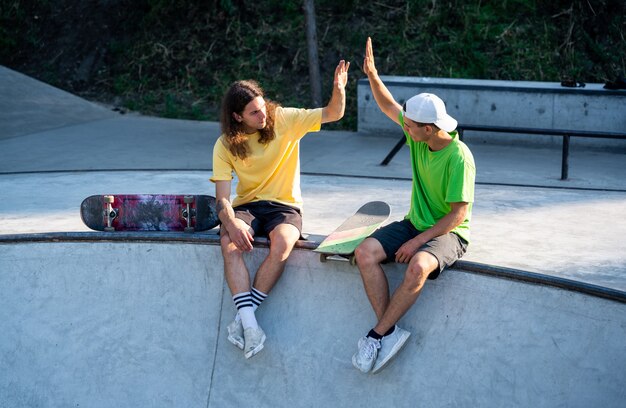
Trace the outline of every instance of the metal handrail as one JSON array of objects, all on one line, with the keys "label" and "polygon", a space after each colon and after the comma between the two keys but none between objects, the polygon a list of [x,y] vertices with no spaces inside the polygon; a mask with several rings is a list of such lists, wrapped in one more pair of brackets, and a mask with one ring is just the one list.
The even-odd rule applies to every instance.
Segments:
[{"label": "metal handrail", "polygon": [[[561,175],[561,180],[567,180],[569,168],[569,147],[570,137],[606,138],[607,139],[626,139],[626,133],[586,131],[578,130],[550,129],[510,127],[496,126],[472,125],[459,124],[457,127],[459,134],[459,139],[463,141],[463,134],[465,130],[503,133],[524,134],[533,134],[551,136],[563,136]],[[406,138],[403,133],[401,138],[391,150],[380,165],[385,166],[389,163],[406,142]]]}]

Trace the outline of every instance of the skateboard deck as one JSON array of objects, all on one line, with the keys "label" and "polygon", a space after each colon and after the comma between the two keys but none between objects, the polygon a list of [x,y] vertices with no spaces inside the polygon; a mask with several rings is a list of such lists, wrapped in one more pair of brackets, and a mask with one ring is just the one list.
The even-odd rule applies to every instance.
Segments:
[{"label": "skateboard deck", "polygon": [[355,265],[354,251],[358,245],[388,219],[390,212],[390,208],[387,203],[380,201],[373,201],[365,204],[357,210],[355,214],[342,223],[336,230],[326,237],[314,251],[320,253],[320,261],[325,262],[329,259],[340,259],[349,260],[352,265]]},{"label": "skateboard deck", "polygon": [[215,208],[215,198],[207,195],[165,195],[143,194],[124,194],[120,195],[92,195],[83,200],[81,204],[81,217],[86,226],[92,229],[100,231],[182,231],[189,232],[210,230],[218,225],[219,221]]}]

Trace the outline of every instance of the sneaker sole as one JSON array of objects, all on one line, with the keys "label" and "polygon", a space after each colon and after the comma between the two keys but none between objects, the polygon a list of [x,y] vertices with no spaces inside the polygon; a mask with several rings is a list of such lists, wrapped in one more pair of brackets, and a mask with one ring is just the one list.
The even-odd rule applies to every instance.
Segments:
[{"label": "sneaker sole", "polygon": [[237,347],[242,350],[244,349],[244,344],[242,340],[240,339],[238,339],[229,334],[228,337],[229,342],[230,342]]},{"label": "sneaker sole", "polygon": [[264,343],[266,339],[266,335],[263,335],[260,343],[257,347],[252,350],[245,353],[245,358],[248,359],[255,355],[259,352],[264,348]]},{"label": "sneaker sole", "polygon": [[381,362],[377,361],[372,370],[372,373],[375,374],[381,370],[394,358],[403,347],[410,336],[410,332],[405,332],[402,336],[400,340],[394,347],[384,360],[380,361]]},{"label": "sneaker sole", "polygon": [[371,371],[372,370],[371,366],[370,369],[365,371],[358,366],[355,360],[356,360],[356,355],[353,355],[352,360],[352,362],[353,366],[361,372],[363,373],[367,373]]}]

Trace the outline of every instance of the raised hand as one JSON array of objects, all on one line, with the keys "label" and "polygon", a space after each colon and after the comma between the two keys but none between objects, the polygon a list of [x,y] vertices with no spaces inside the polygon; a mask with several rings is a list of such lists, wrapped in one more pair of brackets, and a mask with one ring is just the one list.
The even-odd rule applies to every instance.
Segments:
[{"label": "raised hand", "polygon": [[363,72],[368,76],[371,74],[377,74],[377,72],[374,61],[372,42],[370,37],[368,37],[366,44],[365,56],[363,64]]},{"label": "raised hand", "polygon": [[342,59],[337,66],[335,71],[334,78],[334,85],[340,89],[344,89],[347,83],[348,79],[348,73],[350,62],[346,62]]}]

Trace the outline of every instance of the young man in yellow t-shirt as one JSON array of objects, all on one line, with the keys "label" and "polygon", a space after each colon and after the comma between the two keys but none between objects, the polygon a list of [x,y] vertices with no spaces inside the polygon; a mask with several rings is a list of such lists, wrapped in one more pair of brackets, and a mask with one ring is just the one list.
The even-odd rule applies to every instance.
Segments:
[{"label": "young man in yellow t-shirt", "polygon": [[[238,311],[234,320],[228,327],[228,340],[243,350],[247,359],[262,350],[266,336],[256,320],[255,310],[266,297],[283,272],[287,258],[301,234],[302,226],[300,180],[299,141],[306,133],[320,130],[321,124],[336,121],[342,118],[345,110],[345,87],[347,82],[349,63],[341,60],[335,70],[332,95],[327,107],[315,109],[284,108],[264,98],[264,92],[255,81],[237,81],[227,90],[222,103],[221,122],[222,134],[215,144],[213,154],[213,175],[211,179],[216,185],[217,212],[221,222],[221,245],[226,279]],[[251,250],[254,235],[266,235],[270,241],[270,251],[256,273],[253,284],[243,259],[243,253]],[[235,200],[230,202],[233,173],[238,177]]]}]

